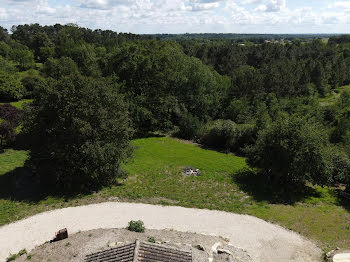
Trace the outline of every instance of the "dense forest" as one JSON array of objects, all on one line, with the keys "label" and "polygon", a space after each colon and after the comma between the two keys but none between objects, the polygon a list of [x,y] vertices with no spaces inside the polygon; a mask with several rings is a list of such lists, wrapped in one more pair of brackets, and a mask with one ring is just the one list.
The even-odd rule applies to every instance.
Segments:
[{"label": "dense forest", "polygon": [[[334,36],[326,43],[318,39],[305,40],[296,37],[285,43],[271,43],[259,35],[232,39],[221,37],[179,37],[168,41],[168,37],[156,35],[137,35],[82,28],[73,24],[48,26],[33,24],[14,26],[10,35],[6,29],[0,27],[0,101],[7,102],[30,98],[30,102],[21,113],[7,104],[0,107],[0,140],[3,147],[22,143],[31,150],[29,163],[38,174],[38,179],[70,190],[79,185],[79,189],[111,183],[115,177],[125,175],[121,167],[123,162],[130,157],[132,149],[128,143],[131,138],[155,135],[170,135],[198,142],[205,146],[246,156],[249,164],[289,193],[302,188],[307,183],[326,185],[350,184],[350,91],[339,91],[339,87],[350,84],[350,41],[348,36]],[[338,97],[333,103],[320,103],[330,95]],[[53,174],[50,178],[43,174]]]},{"label": "dense forest", "polygon": [[335,36],[334,34],[244,34],[222,33],[204,33],[200,34],[188,33],[186,34],[155,34],[149,35],[158,39],[167,40],[179,40],[183,39],[190,40],[235,40],[236,42],[240,42],[247,41],[257,43],[263,43],[266,41],[273,41],[271,40],[279,41],[283,40],[284,41],[290,41],[297,40],[308,41],[316,39],[323,39]]}]

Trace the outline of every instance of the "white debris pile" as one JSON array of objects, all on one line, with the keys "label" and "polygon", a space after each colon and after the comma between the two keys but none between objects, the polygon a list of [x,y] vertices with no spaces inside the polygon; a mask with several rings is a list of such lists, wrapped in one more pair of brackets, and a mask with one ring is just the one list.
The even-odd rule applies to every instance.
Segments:
[{"label": "white debris pile", "polygon": [[185,167],[182,173],[184,174],[182,175],[193,176],[201,176],[201,173],[199,169],[196,169],[192,167]]}]

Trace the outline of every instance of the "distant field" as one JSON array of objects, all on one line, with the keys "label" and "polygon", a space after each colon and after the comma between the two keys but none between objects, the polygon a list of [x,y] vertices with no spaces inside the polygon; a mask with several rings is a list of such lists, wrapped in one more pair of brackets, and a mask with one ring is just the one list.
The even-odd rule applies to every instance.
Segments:
[{"label": "distant field", "polygon": [[[0,154],[0,214],[0,225],[5,224],[42,211],[59,208],[113,200],[130,201],[158,204],[213,209],[253,215],[278,224],[297,232],[317,242],[325,251],[338,247],[350,247],[350,214],[339,202],[332,188],[315,188],[313,193],[306,197],[302,197],[292,204],[281,204],[279,200],[274,198],[271,189],[253,174],[247,175],[241,175],[236,172],[247,167],[244,158],[204,149],[188,142],[170,138],[146,138],[132,141],[135,148],[135,155],[133,160],[124,167],[129,173],[129,178],[117,186],[110,187],[93,194],[68,198],[48,197],[34,201],[21,200],[14,195],[1,193],[10,189],[10,181],[13,175],[10,171],[22,166],[27,156],[27,152],[10,150]],[[180,173],[185,166],[192,166],[201,170],[203,176],[197,177],[185,177]]]},{"label": "distant field", "polygon": [[341,92],[346,91],[344,90],[350,91],[350,85],[345,86],[339,87],[333,90],[332,90],[331,94],[330,94],[324,98],[320,98],[320,104],[323,106],[331,105],[335,103],[340,96]]}]

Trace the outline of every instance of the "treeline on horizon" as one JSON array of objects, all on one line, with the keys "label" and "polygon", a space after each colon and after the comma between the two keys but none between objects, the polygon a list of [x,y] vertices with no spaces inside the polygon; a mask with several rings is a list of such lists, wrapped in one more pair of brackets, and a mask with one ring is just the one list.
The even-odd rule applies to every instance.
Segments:
[{"label": "treeline on horizon", "polygon": [[[130,149],[122,138],[143,137],[156,133],[167,134],[195,141],[214,148],[244,155],[251,167],[256,167],[287,193],[291,187],[302,188],[305,182],[322,185],[350,184],[350,93],[345,91],[338,95],[336,102],[322,105],[319,100],[337,92],[339,86],[350,85],[350,38],[346,36],[333,36],[325,43],[313,35],[305,42],[302,35],[285,44],[248,42],[251,35],[235,39],[200,38],[165,40],[157,36],[118,33],[108,30],[92,30],[72,25],[42,26],[34,24],[14,26],[10,35],[4,28],[0,28],[0,100],[6,102],[29,98],[35,99],[25,111],[23,119],[23,132],[30,135],[31,160],[42,174],[55,173],[52,184],[85,184],[65,173],[84,172],[94,174],[85,185],[107,184],[116,176],[121,174],[121,163],[128,158]],[[84,162],[83,166],[94,162],[94,167],[77,169],[83,158],[75,148],[69,155],[70,146],[81,147],[76,140],[85,145],[93,160]],[[108,108],[122,111],[107,123],[115,131],[113,135],[106,130],[106,123],[100,122],[109,113]],[[91,146],[92,137],[100,139],[111,137],[121,145],[120,149],[114,142],[115,149],[100,142]],[[104,162],[115,158],[115,154],[119,155],[117,164],[104,169],[100,167]],[[13,132],[6,137],[8,146],[14,136]],[[114,104],[105,97],[104,92],[115,99]],[[17,126],[7,121],[7,128]],[[76,135],[75,139],[68,139],[69,134]],[[98,134],[93,130],[101,130],[104,135]],[[62,129],[67,139],[60,140],[63,134]],[[58,150],[53,158],[52,149]],[[109,173],[105,180],[100,176]],[[65,163],[66,169],[61,164],[58,168],[58,163]],[[105,114],[99,117],[96,112]]]},{"label": "treeline on horizon", "polygon": [[267,41],[277,40],[275,41],[283,40],[290,41],[297,40],[310,41],[316,39],[326,39],[340,34],[250,34],[228,33],[197,33],[175,34],[170,34],[165,33],[161,34],[143,34],[143,36],[151,36],[163,40],[224,40],[233,40],[238,42],[242,42],[246,41],[251,42],[263,44],[266,40]]}]

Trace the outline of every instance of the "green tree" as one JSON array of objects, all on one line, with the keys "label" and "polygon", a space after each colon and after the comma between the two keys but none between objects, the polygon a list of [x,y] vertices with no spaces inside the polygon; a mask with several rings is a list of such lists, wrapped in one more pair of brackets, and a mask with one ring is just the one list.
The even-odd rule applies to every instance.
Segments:
[{"label": "green tree", "polygon": [[64,76],[73,75],[79,74],[78,66],[76,64],[71,58],[67,57],[62,57],[59,59],[49,58],[44,65],[42,71],[47,77],[51,77],[55,79],[58,79]]},{"label": "green tree", "polygon": [[247,150],[248,162],[251,166],[260,168],[273,179],[274,183],[281,184],[285,190],[289,190],[297,186],[301,187],[305,185],[305,182],[309,182],[322,185],[329,183],[331,179],[328,163],[326,157],[323,152],[326,144],[326,138],[322,132],[321,128],[315,124],[299,117],[285,116],[280,118],[265,129],[259,132],[257,142]]},{"label": "green tree", "polygon": [[8,30],[0,26],[0,41],[8,42],[10,39],[9,35],[8,34]]},{"label": "green tree", "polygon": [[8,46],[5,42],[1,42],[0,40],[0,56],[1,56],[5,58],[7,58],[8,57],[10,52],[10,49],[9,44]]},{"label": "green tree", "polygon": [[0,101],[15,101],[20,99],[24,96],[25,92],[25,89],[22,84],[17,74],[14,74],[6,72],[0,71]]},{"label": "green tree", "polygon": [[49,38],[46,33],[41,32],[34,34],[33,39],[31,45],[34,50],[34,54],[35,58],[39,60],[40,62],[44,62],[46,61],[48,57],[52,57],[54,54],[53,44]]},{"label": "green tree", "polygon": [[40,92],[36,92],[32,106],[26,108],[24,117],[23,132],[30,140],[30,163],[40,182],[53,186],[63,191],[96,189],[101,186],[113,184],[116,178],[124,176],[122,165],[130,156],[131,148],[129,140],[132,135],[128,113],[120,95],[116,92],[114,88],[99,81],[77,75],[62,78],[59,82],[53,81],[49,86],[41,88]]},{"label": "green tree", "polygon": [[14,41],[12,41],[10,47],[11,45],[10,57],[12,61],[16,62],[21,70],[27,70],[34,67],[35,63],[34,62],[34,56],[32,52],[28,49],[28,47]]}]

